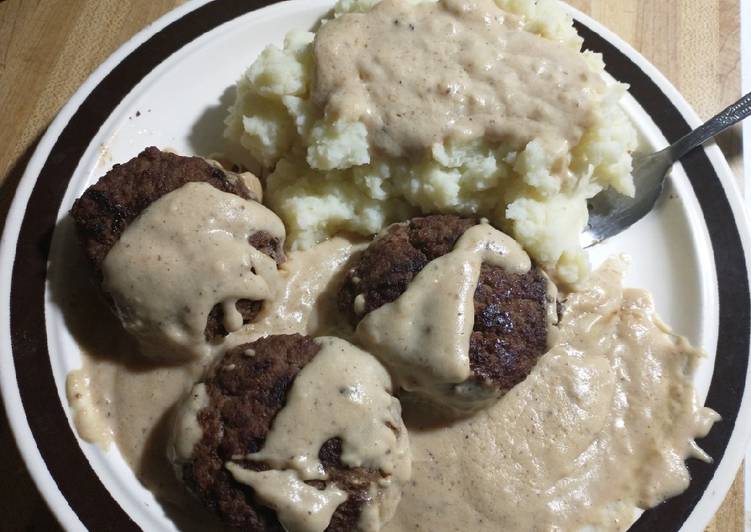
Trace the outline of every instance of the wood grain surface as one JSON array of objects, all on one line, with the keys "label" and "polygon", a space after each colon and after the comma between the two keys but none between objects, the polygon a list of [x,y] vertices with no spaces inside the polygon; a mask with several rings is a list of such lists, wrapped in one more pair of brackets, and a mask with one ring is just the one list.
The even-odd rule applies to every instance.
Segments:
[{"label": "wood grain surface", "polygon": [[[0,231],[19,179],[39,139],[60,108],[93,70],[132,35],[169,10],[181,4],[182,0],[0,0]],[[708,118],[740,95],[740,55],[739,0],[571,0],[571,4],[597,19],[638,49],[674,83],[703,118]],[[60,529],[38,494],[21,460],[4,416],[0,416],[0,514],[0,529],[11,531],[46,531]],[[740,475],[708,530],[714,532],[734,532],[743,530],[743,487]],[[740,129],[724,134],[719,142],[739,176],[741,168]]]}]

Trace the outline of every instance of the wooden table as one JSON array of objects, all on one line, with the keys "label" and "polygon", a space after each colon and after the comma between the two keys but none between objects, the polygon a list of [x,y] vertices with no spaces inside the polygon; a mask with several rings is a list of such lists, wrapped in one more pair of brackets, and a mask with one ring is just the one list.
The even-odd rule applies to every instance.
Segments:
[{"label": "wooden table", "polygon": [[[122,43],[157,17],[180,4],[183,0],[0,0],[0,170],[0,231],[16,186],[39,138],[59,109],[93,70]],[[588,13],[631,43],[670,78],[703,118],[707,118],[740,95],[739,0],[571,0],[571,4]],[[11,531],[60,529],[37,492],[20,458],[4,418],[0,416],[0,513],[4,517],[0,528]],[[740,476],[708,530],[720,532],[742,531],[743,518],[743,488]],[[725,135],[720,143],[740,176],[740,132],[736,130]]]}]

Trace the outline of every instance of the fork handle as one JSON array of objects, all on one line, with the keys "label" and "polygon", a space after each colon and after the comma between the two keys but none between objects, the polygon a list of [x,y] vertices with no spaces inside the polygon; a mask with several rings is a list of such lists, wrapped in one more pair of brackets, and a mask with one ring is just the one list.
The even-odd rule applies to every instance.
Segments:
[{"label": "fork handle", "polygon": [[748,93],[740,99],[715,116],[698,128],[689,133],[671,145],[668,150],[673,161],[676,161],[693,149],[699,146],[740,121],[751,115],[751,93]]}]

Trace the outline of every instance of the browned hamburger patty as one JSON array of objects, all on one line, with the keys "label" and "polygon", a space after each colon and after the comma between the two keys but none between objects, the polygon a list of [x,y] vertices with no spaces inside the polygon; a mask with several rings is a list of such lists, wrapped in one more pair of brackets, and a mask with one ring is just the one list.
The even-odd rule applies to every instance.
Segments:
[{"label": "browned hamburger patty", "polygon": [[[100,281],[102,262],[130,224],[150,205],[163,196],[190,182],[205,182],[220,190],[251,200],[256,199],[241,179],[232,179],[222,170],[197,157],[186,157],[162,151],[155,147],[148,147],[138,156],[123,164],[117,164],[85,192],[74,204],[71,214],[76,223],[80,242]],[[282,242],[265,232],[258,232],[249,237],[249,243],[281,264],[284,259]],[[223,310],[221,304],[217,304],[212,310],[207,321],[205,334],[208,341],[227,334],[223,324]],[[262,301],[239,300],[236,306],[246,324],[253,321],[261,310]]]},{"label": "browned hamburger patty", "polygon": [[[474,380],[496,386],[501,392],[505,392],[526,378],[540,357],[547,349],[547,336],[548,280],[536,266],[524,274],[510,273],[499,267],[483,264],[474,298],[475,320],[469,350],[470,366]],[[348,314],[354,326],[368,313],[398,298],[407,288],[412,279],[431,261],[450,252],[465,231],[478,223],[478,220],[450,215],[432,215],[392,226],[366,249],[348,272],[338,295],[338,305],[341,311]],[[365,309],[361,315],[356,315],[354,301],[358,294],[365,295]]]},{"label": "browned hamburger patty", "polygon": [[[203,431],[202,438],[194,448],[191,461],[181,466],[182,480],[192,492],[230,527],[256,531],[283,531],[274,511],[256,502],[249,487],[235,481],[224,465],[231,460],[239,463],[245,468],[259,471],[270,469],[262,463],[251,461],[237,461],[234,457],[260,451],[270,430],[273,419],[285,404],[287,394],[297,374],[321,350],[311,337],[297,335],[276,335],[230,349],[210,372],[204,381],[210,405],[199,412],[198,419]],[[363,505],[367,500],[369,484],[381,477],[380,472],[362,468],[348,468],[341,463],[341,441],[337,438],[326,441],[318,454],[329,478],[348,494],[348,499],[337,508],[327,531],[355,531]],[[324,488],[322,481],[308,481],[309,484]],[[250,348],[253,352],[252,357],[245,353]]]}]

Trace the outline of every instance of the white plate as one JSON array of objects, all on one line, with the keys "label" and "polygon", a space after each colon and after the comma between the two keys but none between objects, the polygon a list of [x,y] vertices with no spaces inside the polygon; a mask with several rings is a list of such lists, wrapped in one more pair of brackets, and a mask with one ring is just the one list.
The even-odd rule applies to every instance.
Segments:
[{"label": "white plate", "polygon": [[[140,485],[115,448],[108,453],[76,439],[63,389],[67,372],[80,366],[80,351],[50,295],[47,277],[47,260],[54,264],[66,250],[65,231],[55,231],[74,200],[114,163],[127,161],[148,144],[171,148],[180,153],[208,154],[222,148],[222,120],[236,79],[268,43],[280,44],[287,30],[309,28],[334,3],[329,0],[299,0],[277,3],[252,12],[253,7],[272,3],[231,0],[194,0],[160,19],[121,48],[92,75],[61,112],[41,142],[20,185],[8,219],[0,253],[0,309],[0,333],[2,390],[10,421],[29,469],[51,507],[66,528],[171,530],[175,528],[150,493]],[[717,459],[713,466],[690,461],[694,481],[687,493],[645,513],[633,530],[701,530],[718,508],[739,466],[749,430],[747,382],[749,339],[748,227],[734,178],[716,145],[687,157],[683,168],[677,167],[657,209],[630,230],[591,251],[594,264],[615,253],[627,253],[633,258],[628,284],[652,290],[662,318],[709,354],[697,373],[696,388],[724,418],[700,444]],[[622,102],[648,146],[659,147],[700,123],[697,116],[661,74],[618,37],[572,8],[588,48],[604,53],[610,74],[632,85],[632,94]]]}]

